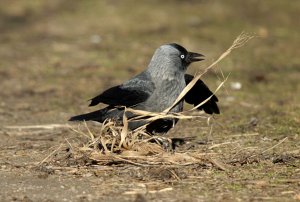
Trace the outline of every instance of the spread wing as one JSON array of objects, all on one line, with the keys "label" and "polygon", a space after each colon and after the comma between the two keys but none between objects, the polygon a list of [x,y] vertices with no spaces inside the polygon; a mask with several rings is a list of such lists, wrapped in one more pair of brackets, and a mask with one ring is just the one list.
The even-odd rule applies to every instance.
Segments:
[{"label": "spread wing", "polygon": [[[192,104],[195,106],[196,106],[205,100],[213,94],[209,89],[204,83],[202,80],[198,80],[191,90],[185,95],[185,98],[184,98],[187,103]],[[198,106],[198,110],[203,110],[207,113],[210,114],[216,113],[214,114],[218,114],[221,112],[220,111],[217,104],[218,100],[218,99],[214,94],[207,102],[199,107]],[[194,77],[192,75],[186,74],[185,75],[186,86],[189,82],[191,82]]]},{"label": "spread wing", "polygon": [[99,95],[91,99],[90,98],[91,102],[89,106],[94,106],[100,103],[103,103],[112,106],[123,106],[130,107],[145,101],[152,93],[155,87],[152,81],[148,79],[145,75],[140,75],[123,84],[108,89]]}]

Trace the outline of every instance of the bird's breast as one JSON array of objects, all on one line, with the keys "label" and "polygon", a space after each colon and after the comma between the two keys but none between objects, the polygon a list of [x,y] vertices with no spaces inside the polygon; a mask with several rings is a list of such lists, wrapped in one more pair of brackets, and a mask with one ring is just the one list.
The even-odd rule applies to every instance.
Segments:
[{"label": "bird's breast", "polygon": [[[157,84],[155,90],[153,93],[146,102],[145,105],[148,111],[162,112],[164,110],[169,107],[174,103],[176,99],[185,87],[185,82],[184,78],[165,78],[156,83]],[[183,103],[181,102],[170,111],[177,112],[182,111],[182,109]]]}]

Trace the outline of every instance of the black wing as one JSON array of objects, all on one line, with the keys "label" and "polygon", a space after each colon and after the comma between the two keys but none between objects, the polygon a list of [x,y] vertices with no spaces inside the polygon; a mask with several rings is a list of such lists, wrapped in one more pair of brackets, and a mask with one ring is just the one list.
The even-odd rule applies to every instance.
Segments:
[{"label": "black wing", "polygon": [[154,85],[151,81],[147,80],[142,80],[145,79],[145,75],[141,75],[143,76],[138,76],[132,79],[121,85],[116,86],[108,89],[101,94],[91,99],[91,102],[89,106],[94,106],[100,103],[103,103],[112,106],[123,106],[130,107],[145,101],[151,94],[152,93],[154,89]]},{"label": "black wing", "polygon": [[[191,90],[186,94],[184,98],[187,103],[192,104],[195,106],[196,106],[205,100],[213,94],[209,89],[204,83],[202,80],[198,80]],[[198,106],[198,110],[204,110],[206,113],[211,114],[216,113],[214,114],[218,114],[221,112],[220,111],[216,102],[218,102],[218,99],[214,94],[207,102],[199,107]],[[190,82],[191,82],[194,77],[192,75],[186,74],[185,75],[186,86]]]}]

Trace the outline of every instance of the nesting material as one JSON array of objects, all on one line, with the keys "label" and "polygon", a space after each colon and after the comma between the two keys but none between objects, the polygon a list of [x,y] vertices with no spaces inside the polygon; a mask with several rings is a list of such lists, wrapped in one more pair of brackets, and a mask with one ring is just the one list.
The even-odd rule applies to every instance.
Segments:
[{"label": "nesting material", "polygon": [[[84,159],[85,164],[110,165],[121,165],[132,164],[138,166],[157,166],[161,165],[174,166],[184,166],[198,164],[211,164],[222,170],[226,170],[226,168],[217,158],[216,154],[212,153],[205,153],[197,151],[187,150],[178,152],[176,149],[174,152],[174,139],[169,139],[163,136],[151,136],[145,132],[145,125],[133,131],[128,131],[128,122],[134,120],[128,120],[124,112],[123,125],[120,125],[112,120],[107,120],[99,127],[95,131],[91,131],[84,121],[84,130],[79,125],[77,129],[71,128],[74,131],[84,137],[86,142],[80,146],[73,146],[68,142],[70,148],[68,158],[79,159]],[[205,119],[209,122],[212,117],[199,113],[195,114],[196,109],[207,102],[213,95],[205,100],[197,106],[189,110],[178,113],[173,113],[169,112],[184,96],[195,84],[201,76],[206,73],[235,49],[241,47],[254,36],[242,33],[224,53],[201,73],[197,73],[194,78],[185,88],[175,101],[172,106],[160,113],[149,112],[127,108],[125,110],[137,115],[134,119],[141,119],[151,121],[164,118],[189,119],[197,119],[201,118]],[[214,93],[215,94],[224,84],[227,79],[222,74],[223,80]],[[183,137],[182,143],[187,143]]]}]

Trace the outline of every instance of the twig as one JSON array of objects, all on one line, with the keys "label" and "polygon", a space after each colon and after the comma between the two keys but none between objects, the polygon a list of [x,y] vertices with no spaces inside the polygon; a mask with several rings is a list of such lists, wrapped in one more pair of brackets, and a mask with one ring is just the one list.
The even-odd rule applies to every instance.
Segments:
[{"label": "twig", "polygon": [[196,106],[189,110],[190,111],[192,111],[199,108],[199,107],[203,105],[211,99],[219,90],[225,83],[227,80],[229,76],[229,74],[219,85],[215,91],[214,90],[213,94],[203,101]]},{"label": "twig", "polygon": [[183,98],[187,93],[196,83],[201,77],[217,64],[232,52],[232,50],[233,50],[242,46],[247,43],[250,39],[254,38],[254,36],[252,36],[246,33],[242,32],[235,40],[231,46],[215,61],[209,66],[201,73],[196,74],[194,78],[183,90],[172,105],[163,112],[169,112],[179,101],[183,99]]},{"label": "twig", "polygon": [[275,145],[267,149],[260,153],[262,154],[267,152],[273,149],[283,143],[284,141],[288,139],[288,137],[286,137],[284,138]]},{"label": "twig", "polygon": [[46,158],[41,161],[38,165],[41,165],[43,163],[49,158],[53,155],[61,148],[63,144],[59,144],[61,145],[55,150],[49,154]]},{"label": "twig", "polygon": [[258,154],[255,154],[249,157],[250,158],[252,158],[265,153],[273,149],[281,144],[289,138],[287,137],[284,138],[278,142],[278,143],[271,147],[263,151]]},{"label": "twig", "polygon": [[230,135],[230,137],[244,137],[255,136],[260,135],[260,134],[256,132],[257,133],[240,134]]},{"label": "twig", "polygon": [[24,129],[48,129],[63,128],[70,128],[70,125],[68,124],[47,124],[43,125],[36,125],[20,126],[4,126],[4,128],[9,129],[21,129],[19,130]]},{"label": "twig", "polygon": [[148,165],[144,164],[142,164],[131,161],[117,156],[114,156],[114,158],[115,158],[122,161],[135,165],[144,167]]},{"label": "twig", "polygon": [[225,142],[217,144],[215,144],[209,147],[208,149],[211,149],[225,145],[237,143],[239,141],[234,141],[236,142]]},{"label": "twig", "polygon": [[73,147],[70,142],[69,142],[67,138],[65,138],[66,141],[70,147],[71,151],[75,151],[73,149]]},{"label": "twig", "polygon": [[173,171],[175,170],[172,170],[168,169],[168,170],[179,182],[181,180],[178,175]]},{"label": "twig", "polygon": [[213,158],[209,158],[209,161],[219,169],[223,171],[227,171],[228,170],[225,166],[224,164]]}]

